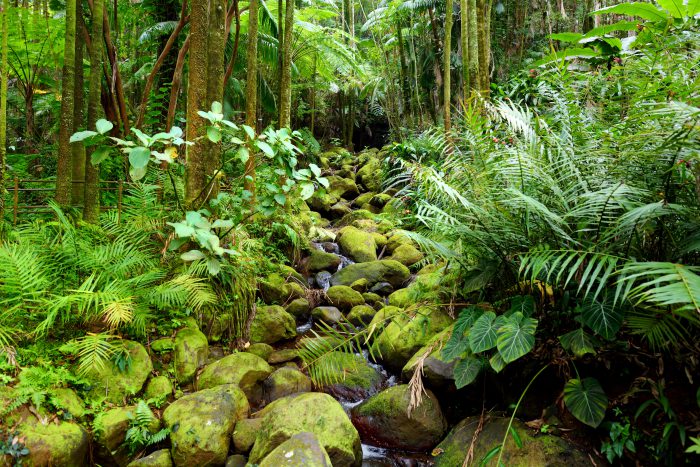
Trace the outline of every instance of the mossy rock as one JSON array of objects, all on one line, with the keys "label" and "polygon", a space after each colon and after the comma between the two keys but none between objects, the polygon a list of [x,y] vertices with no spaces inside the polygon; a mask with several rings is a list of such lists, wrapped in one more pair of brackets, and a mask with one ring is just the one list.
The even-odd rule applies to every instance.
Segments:
[{"label": "mossy rock", "polygon": [[392,196],[386,193],[379,193],[373,197],[369,200],[369,204],[376,207],[382,208],[386,205],[392,200]]},{"label": "mossy rock", "polygon": [[402,244],[395,248],[390,258],[395,260],[409,267],[421,261],[424,257],[423,253],[416,248],[412,245],[408,244]]},{"label": "mossy rock", "polygon": [[126,459],[126,450],[122,447],[134,410],[133,406],[114,408],[101,413],[95,419],[96,434],[95,439],[100,448],[99,455],[102,458],[110,462],[121,463]]},{"label": "mossy rock", "polygon": [[366,305],[360,305],[353,307],[346,317],[348,321],[352,324],[356,326],[366,326],[370,323],[377,312],[375,309],[370,306]]},{"label": "mossy rock", "polygon": [[334,467],[327,452],[313,433],[303,432],[294,435],[286,441],[278,446],[271,452],[260,462],[259,467],[278,467],[282,466],[293,467]]},{"label": "mossy rock", "polygon": [[[516,431],[522,445],[517,446],[509,433],[502,460],[503,464],[510,467],[557,466],[584,467],[592,465],[587,455],[566,441],[553,435],[536,434],[523,423],[515,419],[512,428]],[[474,438],[474,432],[479,426],[479,416],[472,416],[463,420],[452,429],[449,434],[434,450],[434,458],[436,467],[452,467],[456,465],[461,465],[472,445],[472,440],[476,439],[473,450],[473,459],[477,463],[484,459],[488,453],[501,444],[509,423],[509,418],[487,416],[477,437]]]},{"label": "mossy rock", "polygon": [[330,325],[336,324],[341,322],[343,318],[342,314],[338,308],[333,306],[322,306],[312,309],[312,317],[317,321],[322,321]]},{"label": "mossy rock", "polygon": [[370,199],[377,193],[371,192],[366,192],[361,194],[354,200],[353,201],[353,205],[357,207],[360,207],[368,203],[369,203]]},{"label": "mossy rock", "polygon": [[[434,336],[427,344],[417,351],[404,367],[402,371],[403,378],[406,380],[410,379],[415,369],[415,363],[424,356],[430,346],[433,346],[433,350],[423,361],[423,381],[426,386],[433,388],[445,388],[451,386],[454,382],[454,377],[453,372],[456,361],[447,361],[442,358],[442,350],[451,336],[454,327],[454,323]],[[441,341],[442,345],[435,345],[440,343]]]},{"label": "mossy rock", "polygon": [[378,282],[370,288],[370,292],[372,292],[381,295],[388,295],[394,292],[394,287],[391,283],[385,282]]},{"label": "mossy rock", "polygon": [[261,358],[266,361],[267,361],[270,355],[274,352],[274,348],[271,345],[263,343],[250,344],[246,351]]},{"label": "mossy rock", "polygon": [[294,317],[288,313],[280,306],[274,305],[268,306],[258,307],[256,314],[251,325],[250,338],[252,343],[261,343],[273,344],[281,340],[290,339],[296,336],[296,321]]},{"label": "mossy rock", "polygon": [[274,371],[263,383],[264,402],[269,403],[273,401],[292,394],[311,391],[311,380],[299,370],[293,368],[283,367]]},{"label": "mossy rock", "polygon": [[299,358],[298,351],[297,349],[281,349],[274,352],[269,356],[268,361],[271,365],[275,365],[283,363],[294,360]]},{"label": "mossy rock", "polygon": [[278,267],[281,275],[286,278],[287,282],[291,282],[304,283],[305,279],[301,274],[292,267],[288,265],[283,264],[279,264]]},{"label": "mossy rock", "polygon": [[371,232],[372,235],[374,239],[378,249],[381,249],[385,247],[388,241],[386,236],[378,232]]},{"label": "mossy rock", "polygon": [[320,250],[314,249],[309,256],[307,264],[308,271],[314,273],[324,270],[331,271],[336,271],[341,262],[341,258],[337,255]]},{"label": "mossy rock", "polygon": [[362,294],[363,298],[365,301],[365,303],[375,306],[378,304],[381,304],[380,308],[384,306],[384,302],[383,298],[379,295],[375,293],[371,292],[366,292]]},{"label": "mossy rock", "polygon": [[394,287],[400,287],[410,276],[410,272],[407,267],[397,261],[389,260],[380,260],[368,262],[352,264],[345,267],[332,276],[331,281],[331,285],[350,285],[359,279],[366,278],[372,286],[380,282],[387,282]]},{"label": "mossy rock", "polygon": [[174,339],[172,338],[160,338],[150,343],[150,347],[154,352],[161,353],[169,352],[173,350],[175,346]]},{"label": "mossy rock", "polygon": [[355,221],[363,219],[375,220],[376,214],[366,209],[358,209],[346,215],[336,223],[336,226],[339,227],[351,226]]},{"label": "mossy rock", "polygon": [[114,404],[124,403],[125,399],[140,392],[153,369],[153,365],[145,348],[138,342],[123,340],[121,344],[130,357],[130,363],[124,372],[112,362],[107,363],[101,369],[91,370],[86,377],[93,384],[89,394],[93,399],[106,396],[107,401]]},{"label": "mossy rock", "polygon": [[246,454],[250,451],[255,441],[258,432],[261,428],[263,420],[262,418],[248,418],[239,420],[235,425],[232,435],[233,446],[236,453]]},{"label": "mossy rock", "polygon": [[139,459],[135,460],[128,464],[128,467],[172,467],[173,465],[172,458],[169,449],[161,449]]},{"label": "mossy rock", "polygon": [[365,303],[364,299],[360,293],[348,286],[338,285],[329,288],[326,294],[331,304],[335,306],[342,311],[349,311],[353,306],[361,305]]},{"label": "mossy rock", "polygon": [[376,392],[381,384],[382,380],[381,375],[377,369],[369,364],[362,356],[341,351],[332,351],[327,354],[326,358],[333,362],[330,378],[335,384],[324,386],[323,390],[343,400],[356,401],[362,400],[372,393]]},{"label": "mossy rock", "polygon": [[377,192],[381,190],[381,161],[377,158],[372,157],[368,160],[366,164],[361,167],[356,173],[356,182],[368,191]]},{"label": "mossy rock", "polygon": [[305,319],[309,316],[310,308],[310,302],[305,298],[299,298],[290,302],[286,307],[286,311],[296,318],[297,320],[301,320]]},{"label": "mossy rock", "polygon": [[330,207],[328,214],[331,219],[338,219],[352,212],[352,209],[348,201],[341,200]]},{"label": "mossy rock", "polygon": [[406,308],[416,303],[418,297],[416,296],[415,291],[408,287],[406,288],[397,290],[392,293],[388,296],[388,304],[391,306],[395,306],[401,308]]},{"label": "mossy rock", "polygon": [[84,403],[72,388],[56,388],[51,391],[55,401],[64,411],[68,413],[74,418],[80,419],[85,415],[86,411]]},{"label": "mossy rock", "polygon": [[225,463],[229,449],[232,431],[237,421],[248,416],[250,407],[243,391],[235,383],[203,390],[184,396],[171,404],[163,413],[163,421],[171,431],[170,437],[172,445],[171,454],[175,465],[195,466],[200,465],[220,465]]},{"label": "mossy rock", "polygon": [[314,194],[307,202],[309,204],[310,208],[323,214],[328,214],[332,206],[336,204],[339,200],[339,196],[323,191],[319,191]]},{"label": "mossy rock", "polygon": [[383,307],[379,310],[377,312],[370,323],[369,327],[375,326],[376,327],[385,326],[389,324],[394,317],[403,313],[403,309],[395,306],[388,305]]},{"label": "mossy rock", "polygon": [[303,432],[313,432],[328,454],[334,467],[360,466],[362,461],[362,453],[359,435],[340,404],[328,394],[310,392],[292,395],[275,401],[264,410],[264,420],[250,455],[249,462],[254,464],[260,462],[277,447],[296,434]]},{"label": "mossy rock", "polygon": [[415,243],[407,236],[400,232],[396,231],[389,234],[386,247],[388,252],[393,254],[393,253],[399,246],[404,245],[409,245],[415,247]]},{"label": "mossy rock", "polygon": [[369,286],[369,282],[366,278],[362,278],[357,280],[350,285],[350,288],[362,294],[364,291],[365,293]]},{"label": "mossy rock", "polygon": [[304,291],[302,286],[297,282],[295,277],[290,277],[289,282],[282,274],[274,273],[269,275],[258,283],[261,296],[265,303],[272,304],[283,304],[294,299],[304,297]]},{"label": "mossy rock", "polygon": [[346,226],[338,234],[338,243],[341,249],[349,258],[358,263],[373,261],[377,260],[377,246],[374,237],[371,233],[360,230],[352,226]]},{"label": "mossy rock", "polygon": [[88,432],[80,425],[73,423],[65,422],[42,424],[32,418],[20,424],[17,430],[24,439],[24,443],[29,452],[23,459],[23,465],[33,467],[49,467],[54,466],[81,467],[88,464],[87,457],[89,442]]},{"label": "mossy rock", "polygon": [[386,326],[373,344],[375,355],[380,355],[383,363],[393,370],[401,370],[419,349],[427,344],[431,338],[452,324],[453,320],[445,312],[438,308],[428,307],[421,307],[411,316],[404,314],[396,314]]},{"label": "mossy rock", "polygon": [[166,400],[173,394],[173,386],[169,378],[164,375],[152,377],[147,386],[144,395],[146,399],[154,399],[162,401]]},{"label": "mossy rock", "polygon": [[238,385],[250,401],[259,400],[262,394],[262,382],[272,373],[273,369],[265,360],[249,352],[236,352],[221,359],[205,367],[201,373],[197,382],[198,389],[206,389],[225,384],[234,384]]},{"label": "mossy rock", "polygon": [[339,176],[330,176],[327,177],[329,184],[328,192],[333,196],[346,199],[352,199],[360,194],[355,181],[349,178],[343,178]]},{"label": "mossy rock", "polygon": [[236,454],[228,457],[226,462],[225,467],[246,467],[247,465],[247,458],[244,456],[240,454]]},{"label": "mossy rock", "polygon": [[384,390],[355,407],[351,410],[353,422],[363,435],[363,439],[376,446],[419,451],[431,448],[441,440],[448,426],[437,399],[429,389],[422,394],[422,402],[409,413],[409,407],[411,403],[411,388],[407,385],[399,385]]},{"label": "mossy rock", "polygon": [[203,367],[207,360],[209,352],[208,341],[205,335],[197,329],[189,328],[185,328],[178,331],[175,337],[174,362],[175,370],[175,377],[180,384],[189,383],[194,377],[196,372],[199,368]]}]

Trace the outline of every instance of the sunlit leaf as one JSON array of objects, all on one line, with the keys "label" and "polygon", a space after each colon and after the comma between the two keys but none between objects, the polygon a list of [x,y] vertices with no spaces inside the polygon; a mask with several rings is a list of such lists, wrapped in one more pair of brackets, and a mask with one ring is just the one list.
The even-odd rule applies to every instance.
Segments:
[{"label": "sunlit leaf", "polygon": [[564,390],[564,401],[569,411],[580,421],[592,427],[598,427],[604,418],[608,403],[608,398],[597,380],[589,377],[581,380],[577,378],[569,380],[566,384]]}]

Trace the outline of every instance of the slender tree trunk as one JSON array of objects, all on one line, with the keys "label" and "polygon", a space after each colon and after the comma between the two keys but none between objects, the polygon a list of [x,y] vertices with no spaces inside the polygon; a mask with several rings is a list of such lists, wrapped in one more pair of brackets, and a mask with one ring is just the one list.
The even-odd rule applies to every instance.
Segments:
[{"label": "slender tree trunk", "polygon": [[[82,35],[76,33],[75,58],[75,76],[73,133],[83,129],[85,114],[84,107],[85,103],[84,94],[84,78],[83,59],[85,42]],[[72,172],[71,205],[82,205],[84,198],[85,160],[86,153],[84,144],[72,144]],[[79,0],[76,3],[76,26],[82,22],[83,8],[83,2]]]},{"label": "slender tree trunk", "polygon": [[468,0],[460,0],[460,35],[461,47],[462,69],[462,98],[465,102],[469,97],[470,93],[469,58],[469,27]]},{"label": "slender tree trunk", "polygon": [[190,40],[190,35],[188,35],[179,51],[172,82],[166,125],[167,128],[171,128],[174,124],[178,100],[182,84],[182,79],[185,61],[185,57],[188,55]]},{"label": "slender tree trunk", "polygon": [[8,28],[7,13],[8,0],[0,0],[0,27],[2,30],[0,40],[0,224],[3,222],[5,209],[5,172],[7,139],[6,135],[7,125],[7,100],[8,78],[8,38],[9,32]]},{"label": "slender tree trunk", "polygon": [[224,79],[224,85],[225,87],[232,73],[235,66],[238,53],[239,44],[240,36],[240,15],[239,0],[233,0],[233,8],[235,23],[234,43],[231,60],[228,65],[226,71]]},{"label": "slender tree trunk", "polygon": [[400,78],[403,100],[405,109],[408,109],[408,115],[410,120],[413,121],[413,112],[409,86],[408,71],[405,48],[402,31],[402,22],[398,20],[396,25],[397,31],[398,50],[400,59]]},{"label": "slender tree trunk", "polygon": [[277,112],[278,124],[282,119],[283,83],[284,51],[284,44],[285,40],[284,31],[285,27],[284,22],[284,16],[285,12],[284,7],[284,0],[277,0],[277,37],[278,43],[277,52],[277,73],[276,77],[277,83]]},{"label": "slender tree trunk", "polygon": [[[101,90],[101,81],[103,61],[103,22],[95,19],[104,17],[104,0],[93,0],[92,15],[92,45],[90,55],[90,75],[88,101],[87,123],[89,129],[94,131],[99,111]],[[99,188],[99,167],[92,164],[90,160],[92,149],[86,152],[85,165],[84,207],[83,216],[87,222],[94,223],[98,222],[100,209]]]},{"label": "slender tree trunk", "polygon": [[443,50],[443,93],[444,115],[444,127],[447,134],[451,129],[451,43],[451,36],[453,21],[453,0],[446,0],[445,34]]},{"label": "slender tree trunk", "polygon": [[[251,0],[249,7],[249,15],[248,38],[246,61],[247,68],[246,73],[246,102],[245,107],[246,113],[245,124],[256,130],[257,110],[257,78],[258,80],[257,59],[258,23],[258,0]],[[255,194],[256,160],[252,144],[249,140],[249,157],[245,164],[245,179],[244,186],[247,191],[251,193],[250,204],[251,208],[256,205]]]},{"label": "slender tree trunk", "polygon": [[68,206],[71,201],[72,170],[71,163],[72,153],[70,139],[73,128],[75,73],[75,50],[76,28],[76,0],[66,0],[66,26],[64,48],[64,58],[62,82],[62,94],[60,116],[59,139],[59,149],[58,153],[55,200],[60,206]]},{"label": "slender tree trunk", "polygon": [[478,28],[477,0],[468,0],[469,20],[468,32],[469,34],[469,49],[468,53],[469,67],[469,78],[470,88],[473,90],[480,90],[479,65],[479,51]]},{"label": "slender tree trunk", "polygon": [[292,84],[291,80],[292,62],[292,48],[293,34],[294,12],[294,0],[287,0],[285,14],[283,53],[281,78],[280,85],[280,113],[279,128],[287,128],[291,127],[291,90]]}]

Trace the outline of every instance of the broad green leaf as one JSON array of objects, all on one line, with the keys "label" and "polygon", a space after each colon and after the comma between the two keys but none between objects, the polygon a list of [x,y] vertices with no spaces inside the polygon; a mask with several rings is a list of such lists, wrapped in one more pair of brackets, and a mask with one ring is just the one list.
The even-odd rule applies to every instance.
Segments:
[{"label": "broad green leaf", "polygon": [[612,339],[616,335],[622,324],[623,314],[619,307],[614,306],[613,300],[607,297],[602,300],[585,299],[580,306],[582,322],[595,332],[606,339]]},{"label": "broad green leaf", "polygon": [[242,125],[242,127],[248,137],[248,138],[253,139],[255,138],[255,133],[254,129],[247,125]]},{"label": "broad green leaf", "polygon": [[572,352],[576,356],[580,357],[588,353],[592,354],[596,354],[595,347],[595,339],[587,333],[581,328],[565,334],[559,337],[562,347],[567,350]]},{"label": "broad green leaf", "polygon": [[525,316],[520,312],[516,312],[505,320],[505,323],[497,330],[497,348],[506,363],[510,363],[526,354],[533,348],[535,340],[534,335],[537,325],[537,320]]},{"label": "broad green leaf", "polygon": [[205,254],[198,250],[191,250],[182,254],[181,257],[182,260],[188,262],[199,260],[206,258]]},{"label": "broad green leaf", "polygon": [[686,12],[687,16],[692,17],[696,15],[700,14],[700,0],[688,0]]},{"label": "broad green leaf", "polygon": [[498,373],[503,370],[507,364],[503,359],[500,353],[496,352],[489,360],[490,365],[495,372]]},{"label": "broad green leaf", "polygon": [[549,38],[560,41],[565,42],[578,42],[583,36],[582,34],[573,32],[564,32],[560,33],[549,34]]},{"label": "broad green leaf", "polygon": [[564,401],[569,411],[580,421],[592,427],[598,427],[604,418],[608,403],[608,398],[597,380],[591,377],[582,379],[572,379],[567,382],[564,389]]},{"label": "broad green leaf", "polygon": [[666,10],[675,18],[683,18],[686,13],[686,9],[683,0],[657,0],[657,4]]},{"label": "broad green leaf", "polygon": [[211,228],[218,228],[229,229],[233,227],[233,221],[229,220],[217,219],[211,226]]},{"label": "broad green leaf", "polygon": [[249,158],[249,150],[244,146],[239,147],[239,148],[237,152],[237,156],[242,163],[246,163]]},{"label": "broad green leaf", "polygon": [[525,316],[529,316],[533,315],[536,309],[534,296],[529,295],[517,295],[511,299],[511,304],[509,312],[521,312]]},{"label": "broad green leaf", "polygon": [[70,138],[69,142],[72,143],[83,141],[89,138],[97,135],[98,133],[94,131],[86,130],[87,131],[82,131],[74,133]]},{"label": "broad green leaf", "polygon": [[211,107],[211,112],[218,114],[223,114],[223,107],[221,103],[217,101],[213,101]]},{"label": "broad green leaf", "polygon": [[472,352],[477,353],[492,349],[496,346],[497,336],[496,331],[502,325],[502,320],[497,320],[497,317],[495,313],[491,311],[487,311],[476,320],[471,329],[469,335],[469,341]]},{"label": "broad green leaf", "polygon": [[150,159],[150,150],[145,147],[137,146],[139,147],[132,148],[129,152],[129,161],[131,166],[135,169],[142,169],[146,167]]},{"label": "broad green leaf", "polygon": [[453,373],[456,388],[459,389],[473,382],[481,371],[482,365],[482,361],[474,356],[468,356],[457,363],[454,368]]},{"label": "broad green leaf", "polygon": [[317,180],[317,182],[321,185],[326,188],[329,188],[329,182],[327,178],[323,177],[318,177]]},{"label": "broad green leaf", "polygon": [[315,164],[311,163],[313,164],[309,164],[309,168],[313,174],[317,177],[320,177],[322,172],[320,168]]},{"label": "broad green leaf", "polygon": [[257,147],[270,158],[274,157],[275,153],[272,147],[267,143],[263,141],[257,141],[256,144]]},{"label": "broad green leaf", "polygon": [[196,232],[194,228],[184,223],[180,222],[176,223],[172,223],[168,222],[167,224],[173,227],[175,231],[176,236],[179,238],[188,238],[192,236]]},{"label": "broad green leaf", "polygon": [[631,21],[624,20],[608,25],[604,25],[594,28],[590,30],[584,34],[583,38],[596,37],[604,36],[613,32],[622,31],[631,31],[636,29],[638,22],[636,21]]},{"label": "broad green leaf", "polygon": [[209,257],[206,263],[209,274],[213,275],[217,275],[221,270],[221,264],[219,260],[215,258]]},{"label": "broad green leaf", "polygon": [[453,326],[452,334],[447,342],[441,352],[442,358],[447,361],[451,361],[461,356],[465,351],[469,350],[469,345],[468,332],[475,321],[480,317],[483,312],[481,309],[474,307],[468,307],[461,311]]},{"label": "broad green leaf", "polygon": [[286,203],[286,197],[285,195],[281,193],[278,193],[274,195],[274,199],[276,203],[282,206],[284,206]]},{"label": "broad green leaf", "polygon": [[145,176],[147,172],[147,168],[145,167],[142,168],[130,167],[129,172],[129,174],[132,180],[136,181],[140,180]]},{"label": "broad green leaf", "polygon": [[534,63],[534,66],[540,67],[553,62],[564,60],[568,60],[580,58],[594,58],[600,55],[596,50],[588,48],[569,48],[549,55]]},{"label": "broad green leaf", "polygon": [[100,146],[95,149],[91,155],[91,165],[96,166],[106,159],[107,159],[110,153],[111,149],[109,146]]},{"label": "broad green leaf", "polygon": [[103,119],[99,119],[96,123],[96,129],[98,133],[103,135],[112,130],[114,126],[110,121]]},{"label": "broad green leaf", "polygon": [[136,135],[139,140],[142,144],[144,146],[148,147],[152,144],[151,138],[140,130],[136,128],[132,128],[131,131],[134,135]]},{"label": "broad green leaf", "polygon": [[170,129],[169,134],[172,138],[181,138],[183,134],[183,130],[180,127],[174,126]]},{"label": "broad green leaf", "polygon": [[632,16],[637,16],[650,21],[664,21],[668,19],[668,14],[662,10],[651,4],[638,2],[633,2],[631,3],[624,3],[607,7],[595,11],[591,14],[597,15],[604,14],[616,14]]},{"label": "broad green leaf", "polygon": [[313,183],[302,183],[301,186],[301,190],[300,195],[303,200],[306,200],[312,197],[315,191]]},{"label": "broad green leaf", "polygon": [[208,139],[212,142],[214,143],[218,143],[221,141],[222,137],[221,131],[216,127],[212,126],[208,126],[206,131]]}]

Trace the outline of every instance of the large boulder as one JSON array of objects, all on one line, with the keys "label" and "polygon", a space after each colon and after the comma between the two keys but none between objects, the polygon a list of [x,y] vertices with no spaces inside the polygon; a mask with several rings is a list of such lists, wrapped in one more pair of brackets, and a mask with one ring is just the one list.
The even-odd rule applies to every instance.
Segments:
[{"label": "large boulder", "polygon": [[128,464],[128,467],[173,467],[172,458],[169,449],[161,449],[150,454],[142,458],[135,460]]},{"label": "large boulder", "polygon": [[262,382],[272,373],[273,369],[265,360],[249,352],[238,352],[227,356],[205,367],[201,373],[196,386],[200,389],[206,389],[225,384],[236,384],[243,390],[249,401],[260,400],[262,393]]},{"label": "large boulder", "polygon": [[359,305],[353,307],[347,315],[347,320],[352,324],[356,326],[365,326],[369,324],[376,313],[375,309],[368,305]]},{"label": "large boulder", "polygon": [[367,191],[378,192],[381,188],[381,163],[378,158],[372,157],[356,172],[356,182],[366,189]]},{"label": "large boulder", "polygon": [[270,356],[274,351],[274,349],[271,345],[263,343],[256,343],[248,346],[246,351],[263,359],[267,361]]},{"label": "large boulder", "polygon": [[428,343],[433,336],[442,331],[454,321],[440,308],[422,307],[417,310],[413,316],[402,313],[395,314],[391,320],[384,328],[373,344],[374,348],[374,354],[378,356],[386,366],[394,370],[401,370],[419,349]]},{"label": "large boulder", "polygon": [[258,282],[260,294],[265,303],[272,304],[283,304],[296,298],[300,298],[304,296],[304,292],[296,275],[277,273],[273,273]]},{"label": "large boulder", "polygon": [[332,305],[344,312],[351,310],[354,306],[361,305],[365,303],[361,293],[348,286],[340,285],[329,287],[326,293],[327,296]]},{"label": "large boulder", "polygon": [[260,462],[259,467],[280,467],[284,466],[293,467],[334,467],[328,454],[314,433],[303,432],[295,435],[277,447]]},{"label": "large boulder", "polygon": [[442,350],[450,337],[454,328],[454,323],[447,328],[437,334],[424,346],[417,351],[406,364],[402,371],[403,378],[407,380],[410,379],[415,369],[415,364],[430,351],[429,355],[423,359],[422,369],[423,373],[423,382],[428,386],[434,388],[444,388],[451,385],[454,381],[454,377],[453,372],[456,360],[450,361],[446,361],[442,356]]},{"label": "large boulder", "polygon": [[328,394],[308,392],[285,397],[270,404],[263,412],[264,422],[256,438],[255,444],[250,454],[249,462],[254,464],[260,462],[277,447],[295,435],[302,432],[313,432],[328,454],[334,467],[359,466],[363,460],[359,435],[340,404]]},{"label": "large boulder", "polygon": [[329,371],[331,371],[330,380],[334,381],[333,384],[324,386],[323,390],[341,399],[351,401],[358,401],[363,399],[377,391],[382,382],[382,377],[378,370],[372,366],[360,355],[339,351],[333,351],[323,356],[329,361],[333,361],[333,365],[328,365]]},{"label": "large boulder", "polygon": [[336,271],[341,263],[341,259],[338,255],[320,250],[314,249],[311,253],[307,261],[307,268],[309,272],[314,273],[324,270],[331,271]]},{"label": "large boulder", "polygon": [[99,414],[96,418],[94,423],[95,429],[95,440],[97,448],[96,453],[98,460],[102,463],[121,465],[127,464],[128,453],[124,443],[127,431],[133,417],[134,407],[130,406],[128,407],[119,407],[108,410]]},{"label": "large boulder", "polygon": [[163,402],[172,395],[173,389],[172,383],[168,377],[164,375],[160,375],[151,379],[147,385],[144,395],[146,400],[152,399]]},{"label": "large boulder", "polygon": [[403,233],[399,231],[394,231],[389,234],[387,243],[386,248],[388,252],[393,254],[396,249],[403,245],[415,246],[415,243],[408,236]]},{"label": "large boulder", "polygon": [[112,362],[107,363],[100,369],[91,370],[86,377],[93,384],[89,395],[93,398],[106,397],[107,401],[114,404],[122,404],[128,396],[134,395],[140,392],[153,369],[151,360],[144,346],[137,342],[125,340],[120,342],[130,358],[130,364],[123,370]]},{"label": "large boulder", "polygon": [[347,199],[352,199],[359,195],[359,191],[355,181],[349,178],[344,178],[337,176],[329,176],[327,178],[329,183],[329,187],[328,191],[332,196]]},{"label": "large boulder", "polygon": [[247,454],[253,446],[258,432],[262,425],[263,419],[259,418],[240,419],[236,424],[232,436],[235,452]]},{"label": "large boulder", "polygon": [[341,249],[349,258],[358,263],[373,261],[377,260],[377,247],[375,239],[371,233],[360,230],[352,226],[348,226],[343,228],[338,234],[338,243]]},{"label": "large boulder", "polygon": [[206,362],[209,354],[208,341],[205,335],[197,329],[189,327],[178,331],[175,337],[174,359],[175,373],[175,377],[180,384],[189,383],[194,377],[198,369],[202,367]]},{"label": "large boulder", "polygon": [[254,318],[251,325],[250,336],[251,342],[273,344],[281,340],[292,338],[296,336],[296,319],[286,311],[283,307],[275,305],[258,307]]},{"label": "large boulder", "polygon": [[441,440],[446,431],[448,426],[437,399],[431,391],[427,390],[422,394],[422,399],[419,405],[410,409],[411,401],[411,389],[409,385],[399,385],[387,389],[371,397],[352,409],[353,424],[360,430],[363,440],[367,441],[376,446],[420,451],[431,448]]},{"label": "large boulder", "polygon": [[[521,446],[516,445],[511,434],[508,435],[502,459],[503,464],[512,467],[551,466],[563,466],[580,467],[592,465],[587,455],[574,447],[566,441],[553,435],[536,434],[519,421],[515,419],[512,427],[518,434]],[[435,449],[435,466],[440,467],[451,467],[462,464],[473,443],[473,460],[478,464],[490,452],[502,443],[509,423],[509,418],[488,416],[481,427],[478,436],[474,437],[475,430],[480,429],[479,416],[472,416],[463,420],[454,427],[449,434]]]},{"label": "large boulder", "polygon": [[[87,465],[87,456],[89,444],[89,436],[85,429],[78,424],[66,422],[49,423],[45,425],[40,423],[32,417],[19,425],[18,430],[24,439],[24,444],[29,453],[23,459],[23,465],[38,467],[63,466],[70,467],[79,467]],[[0,457],[0,464],[2,464],[2,457]]]},{"label": "large boulder", "polygon": [[285,309],[288,313],[295,317],[298,320],[302,320],[308,318],[311,309],[309,300],[305,298],[297,298],[288,304]]},{"label": "large boulder", "polygon": [[342,285],[351,286],[357,279],[366,278],[370,285],[370,287],[378,283],[385,282],[390,284],[394,287],[399,287],[410,278],[410,272],[406,266],[394,260],[380,260],[368,262],[352,264],[345,267],[332,276],[331,281],[331,285]]},{"label": "large boulder", "polygon": [[243,391],[237,385],[229,384],[203,390],[184,396],[171,404],[163,413],[163,421],[171,431],[170,435],[172,446],[171,452],[174,463],[179,466],[212,465],[221,465],[225,463],[229,449],[233,429],[237,420],[247,417],[250,407]]},{"label": "large boulder", "polygon": [[337,324],[341,322],[343,318],[342,314],[338,308],[333,306],[320,306],[312,309],[312,317],[317,321],[321,321],[325,323],[330,325]]},{"label": "large boulder", "polygon": [[283,367],[274,371],[263,383],[263,389],[265,402],[269,403],[273,401],[292,394],[311,391],[311,381],[308,376],[296,369],[287,367]]},{"label": "large boulder", "polygon": [[402,244],[395,249],[392,254],[390,258],[395,260],[407,266],[411,266],[416,263],[422,260],[424,257],[423,253],[413,246],[409,244]]}]

